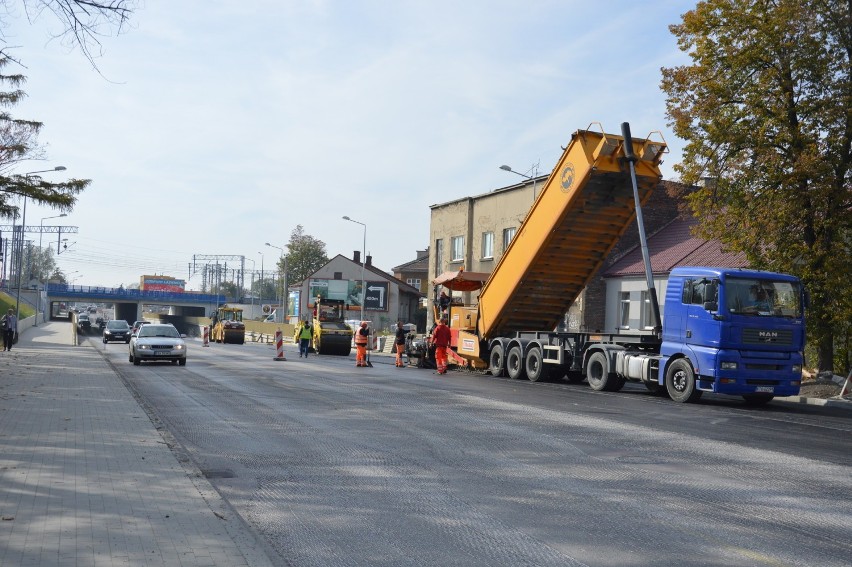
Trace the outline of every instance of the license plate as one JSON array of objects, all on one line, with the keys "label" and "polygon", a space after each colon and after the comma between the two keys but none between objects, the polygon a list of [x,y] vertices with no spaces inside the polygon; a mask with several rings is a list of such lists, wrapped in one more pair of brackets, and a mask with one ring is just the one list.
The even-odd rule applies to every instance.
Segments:
[{"label": "license plate", "polygon": [[172,353],[169,351],[155,351],[155,355],[169,355]]},{"label": "license plate", "polygon": [[760,386],[755,388],[755,392],[760,393],[772,393],[774,392],[774,388],[769,386]]}]

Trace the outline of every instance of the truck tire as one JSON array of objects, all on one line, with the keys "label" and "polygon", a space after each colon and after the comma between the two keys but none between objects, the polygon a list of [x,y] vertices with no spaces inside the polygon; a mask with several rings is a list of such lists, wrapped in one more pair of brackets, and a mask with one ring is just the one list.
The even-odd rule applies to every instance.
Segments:
[{"label": "truck tire", "polygon": [[587,381],[592,389],[598,391],[618,391],[624,386],[624,379],[619,378],[616,374],[609,371],[609,363],[608,358],[604,352],[598,351],[590,356],[587,366]]},{"label": "truck tire", "polygon": [[693,368],[688,360],[681,358],[672,362],[666,373],[666,378],[665,382],[667,391],[673,401],[681,403],[691,403],[696,401],[702,396],[702,391],[697,388],[697,382]]},{"label": "truck tire", "polygon": [[503,347],[499,344],[495,344],[491,350],[489,356],[489,370],[492,376],[498,377],[505,376],[506,372],[505,367],[505,363]]},{"label": "truck tire", "polygon": [[525,361],[525,371],[528,379],[532,382],[545,381],[549,379],[550,375],[550,369],[543,362],[543,358],[541,349],[537,347],[532,347],[528,352]]},{"label": "truck tire", "polygon": [[524,378],[525,374],[524,359],[521,347],[516,345],[509,349],[506,358],[506,370],[509,378],[515,380]]}]

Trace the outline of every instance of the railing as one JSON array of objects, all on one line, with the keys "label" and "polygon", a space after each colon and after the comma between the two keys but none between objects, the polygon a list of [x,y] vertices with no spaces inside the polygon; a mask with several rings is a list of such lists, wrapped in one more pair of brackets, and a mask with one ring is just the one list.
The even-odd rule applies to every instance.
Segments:
[{"label": "railing", "polygon": [[135,289],[113,288],[94,286],[79,286],[63,284],[48,283],[46,287],[47,296],[51,298],[76,298],[99,299],[109,301],[121,300],[136,301],[144,301],[160,303],[173,303],[184,304],[188,303],[209,304],[213,303],[218,304],[225,303],[227,298],[223,295],[208,294],[189,292],[151,291]]}]

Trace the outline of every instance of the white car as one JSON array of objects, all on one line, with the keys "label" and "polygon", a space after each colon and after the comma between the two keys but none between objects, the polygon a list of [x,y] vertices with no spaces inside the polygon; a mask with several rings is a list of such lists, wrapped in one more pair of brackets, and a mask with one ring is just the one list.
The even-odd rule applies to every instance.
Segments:
[{"label": "white car", "polygon": [[155,324],[151,323],[143,325],[131,338],[129,345],[129,361],[135,365],[139,365],[142,361],[161,360],[170,361],[174,364],[186,365],[187,346],[183,339],[186,335],[181,335],[172,324]]}]

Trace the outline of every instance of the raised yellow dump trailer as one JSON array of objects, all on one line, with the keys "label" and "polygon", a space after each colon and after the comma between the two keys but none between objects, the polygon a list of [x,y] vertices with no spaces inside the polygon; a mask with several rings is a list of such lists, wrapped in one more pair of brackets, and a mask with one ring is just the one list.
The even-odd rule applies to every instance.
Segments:
[{"label": "raised yellow dump trailer", "polygon": [[[587,129],[576,131],[524,221],[479,295],[478,312],[466,318],[459,332],[458,353],[480,369],[488,366],[488,344],[493,338],[509,336],[517,332],[535,330],[552,331],[588,283],[635,217],[636,210],[628,161],[634,164],[640,202],[645,202],[662,178],[658,165],[667,148],[663,139],[632,138],[626,142],[622,136]],[[633,148],[630,161],[625,156],[625,143]]]}]

